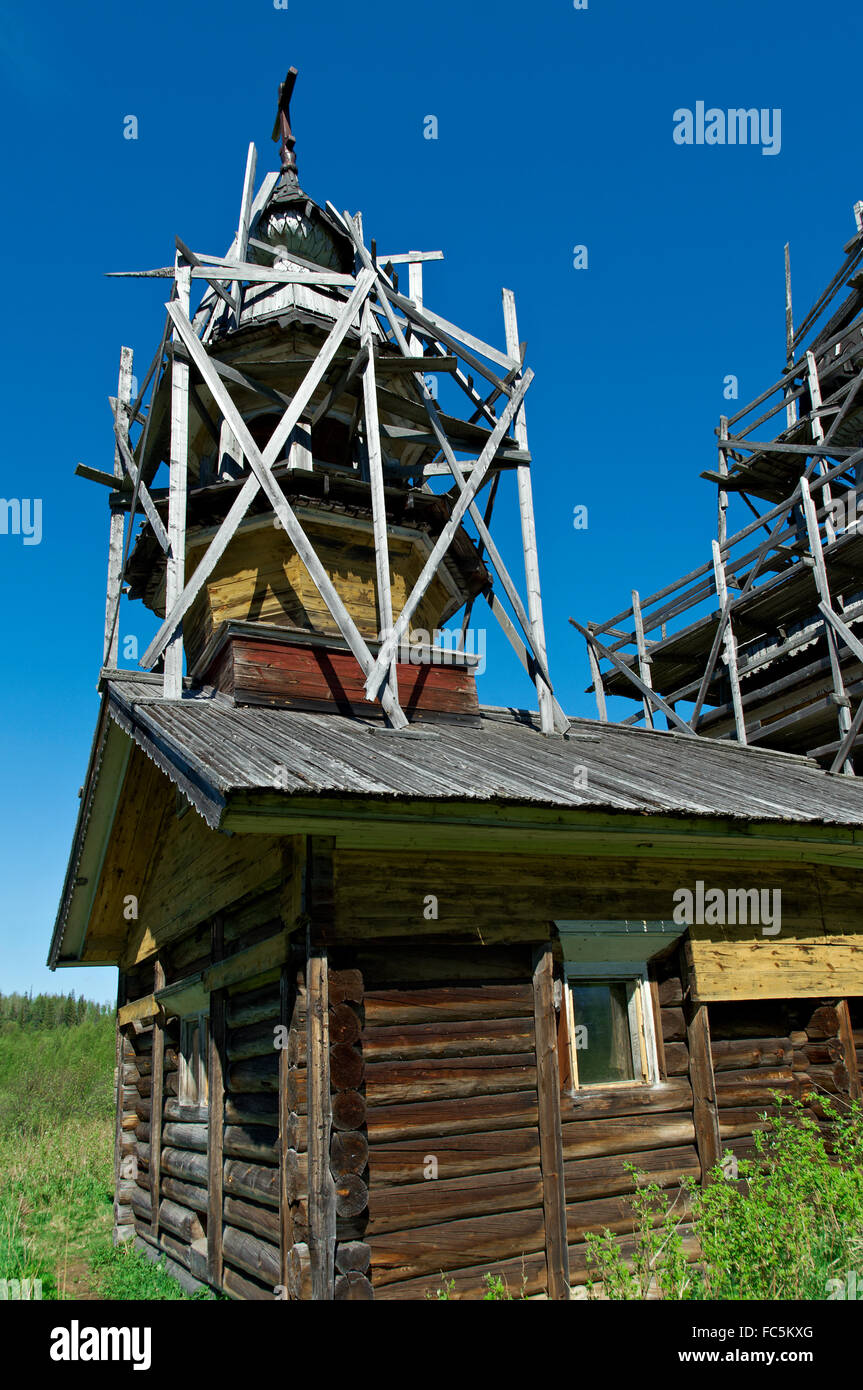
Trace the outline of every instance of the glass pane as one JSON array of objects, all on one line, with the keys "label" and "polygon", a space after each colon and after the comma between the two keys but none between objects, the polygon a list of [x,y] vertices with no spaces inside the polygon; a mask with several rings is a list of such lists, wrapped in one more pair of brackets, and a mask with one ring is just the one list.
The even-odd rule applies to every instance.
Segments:
[{"label": "glass pane", "polygon": [[570,981],[576,1034],[578,1076],[579,1086],[635,1079],[628,1011],[628,986],[624,981],[596,982]]}]

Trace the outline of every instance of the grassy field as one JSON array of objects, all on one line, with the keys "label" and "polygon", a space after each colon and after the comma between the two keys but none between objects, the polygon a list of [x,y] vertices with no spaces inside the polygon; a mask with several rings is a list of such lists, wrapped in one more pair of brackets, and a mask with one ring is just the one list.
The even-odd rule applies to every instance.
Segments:
[{"label": "grassy field", "polygon": [[188,1297],[163,1269],[128,1247],[112,1247],[114,1022],[110,1013],[77,1022],[34,1026],[3,1018],[0,1022],[0,1279],[39,1279],[44,1299],[184,1299]]}]

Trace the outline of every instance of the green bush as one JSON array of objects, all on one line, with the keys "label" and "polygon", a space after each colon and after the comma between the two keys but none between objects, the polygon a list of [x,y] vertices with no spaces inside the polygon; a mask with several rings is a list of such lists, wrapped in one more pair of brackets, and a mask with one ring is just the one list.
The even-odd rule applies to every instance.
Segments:
[{"label": "green bush", "polygon": [[[631,1200],[635,1228],[634,1251],[627,1259],[610,1231],[587,1237],[588,1262],[596,1276],[589,1285],[589,1295],[617,1299],[644,1299],[650,1290],[663,1298],[733,1300],[822,1300],[831,1297],[831,1284],[859,1266],[863,1257],[863,1111],[857,1101],[841,1112],[827,1096],[818,1100],[826,1124],[822,1126],[805,1103],[774,1093],[778,1111],[754,1137],[756,1157],[731,1166],[718,1164],[703,1188],[690,1179],[683,1184],[674,1203],[631,1164],[625,1165],[640,1184]],[[686,1265],[680,1228],[689,1219],[701,1252],[697,1264]]]}]

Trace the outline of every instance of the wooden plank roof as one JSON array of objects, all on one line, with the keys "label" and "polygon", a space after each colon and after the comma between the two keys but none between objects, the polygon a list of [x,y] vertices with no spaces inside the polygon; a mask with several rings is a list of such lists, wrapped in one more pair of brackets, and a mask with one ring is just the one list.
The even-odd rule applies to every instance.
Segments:
[{"label": "wooden plank roof", "polygon": [[232,794],[276,791],[294,798],[329,797],[489,803],[663,815],[701,816],[818,825],[863,826],[863,785],[854,779],[829,775],[809,759],[717,741],[573,719],[569,735],[548,738],[539,734],[536,716],[524,711],[483,707],[479,728],[440,723],[395,734],[379,723],[333,714],[236,705],[216,691],[186,691],[181,701],[166,701],[154,681],[120,674],[107,681],[107,712],[163,769],[212,825],[217,825]]}]

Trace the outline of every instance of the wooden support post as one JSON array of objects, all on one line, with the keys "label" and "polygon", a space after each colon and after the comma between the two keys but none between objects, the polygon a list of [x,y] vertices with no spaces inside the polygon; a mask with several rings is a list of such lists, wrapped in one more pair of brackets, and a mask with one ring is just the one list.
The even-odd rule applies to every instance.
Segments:
[{"label": "wooden support post", "polygon": [[[639,593],[634,588],[631,592],[639,668],[639,673],[643,682],[648,688],[652,688],[652,684],[650,667],[651,659],[648,653],[645,639]],[[645,722],[645,726],[654,729],[652,708],[648,699],[644,697],[642,702]]]},{"label": "wooden support post", "polygon": [[329,1058],[328,995],[328,958],[326,945],[310,945],[307,961],[307,1003],[308,1131],[309,1239],[312,1267],[313,1299],[327,1302],[333,1299],[336,1231],[335,1186],[329,1169],[329,1149],[332,1125]]},{"label": "wooden support post", "polygon": [[702,1170],[702,1182],[721,1159],[721,1145],[707,1006],[694,997],[694,977],[690,963],[690,949],[687,941],[680,952],[681,970],[684,986],[684,1015],[686,1023],[689,1055],[689,1074],[693,1097],[693,1117],[697,1150]]},{"label": "wooden support post", "polygon": [[[292,1105],[296,1092],[294,1084],[297,1060],[288,1046],[282,1046],[279,1053],[279,1163],[280,1275],[282,1286],[290,1291],[291,1300],[301,1299],[303,1293],[302,1282],[294,1276],[293,1269],[296,1240],[292,1206],[297,1196],[292,1184],[292,1175],[297,1165],[296,1137],[294,1127],[298,1117]],[[303,835],[294,835],[283,842],[283,879],[280,897],[280,915],[287,931],[295,931],[306,915],[307,871],[307,838]],[[297,992],[296,987],[297,970],[295,962],[283,965],[280,976],[280,1023],[288,1040],[292,1026]],[[303,1242],[303,1255],[308,1253],[308,1246]]]},{"label": "wooden support post", "polygon": [[[247,252],[254,188],[257,154],[256,146],[252,141],[248,149],[237,234],[235,239],[236,259],[241,263],[245,261]],[[235,323],[239,326],[242,303],[242,283],[236,280],[231,287],[235,304]]]},{"label": "wooden support post", "polygon": [[[119,641],[119,625],[115,619],[115,612],[119,602],[121,590],[125,519],[123,511],[118,508],[112,508],[110,518],[108,571],[106,592],[105,628],[103,652],[103,666],[117,668]],[[121,351],[117,393],[116,426],[128,443],[129,417],[127,407],[131,403],[132,391],[133,353],[129,347],[122,347]],[[114,476],[120,481],[125,476],[119,442],[115,441],[114,462]]]},{"label": "wooden support post", "polygon": [[[533,641],[537,654],[544,664],[547,660],[533,501],[530,465],[518,465],[517,479],[529,616]],[[507,350],[508,355],[517,361],[521,358],[514,294],[511,290],[502,290]],[[555,731],[551,705],[551,691],[539,675],[536,682],[541,728],[546,735]],[[528,451],[528,441],[524,407],[522,404],[515,417],[514,426],[515,437],[519,448]]]},{"label": "wooden support post", "polygon": [[[829,609],[833,609],[817,518],[807,478],[802,476],[799,484],[809,546],[814,565],[813,572],[820,601]],[[845,740],[851,729],[850,702],[846,692],[840,666],[836,636],[830,623],[825,620],[825,631],[834,689],[834,696],[838,709],[838,723],[841,740]],[[854,775],[853,765],[847,756],[842,769],[846,775]]]},{"label": "wooden support post", "polygon": [[[726,545],[727,535],[727,521],[728,495],[726,490],[720,486],[718,493],[717,537],[720,547]],[[727,477],[728,473],[727,450],[720,444],[718,455],[718,471],[723,477]],[[728,418],[723,415],[720,419],[720,442],[728,439]]]},{"label": "wooden support post", "polygon": [[849,1081],[849,1096],[852,1101],[863,1099],[863,1092],[857,1058],[856,1050],[851,1023],[848,1001],[844,998],[837,1001],[836,1008],[838,1019],[838,1032],[843,1051],[843,1056]]},{"label": "wooden support post", "polygon": [[739,677],[736,644],[729,609],[725,570],[718,542],[713,541],[712,545],[714,574],[721,613],[725,619],[723,637],[726,664],[730,682],[737,738],[741,744],[746,745],[747,739]]},{"label": "wooden support post", "polygon": [[570,1294],[560,1100],[560,1086],[554,1004],[553,951],[550,941],[535,951],[533,976],[540,1153],[548,1281],[547,1290],[549,1299],[569,1300]]},{"label": "wooden support post", "polygon": [[[790,368],[793,364],[794,348],[794,338],[790,258],[790,244],[786,244],[784,249],[785,261],[785,315],[786,337],[786,367]],[[789,402],[786,408],[786,421],[789,428],[793,426],[798,420],[798,403],[796,399]],[[786,389],[786,396],[793,393],[793,383]]]},{"label": "wooden support post", "polygon": [[588,628],[586,642],[594,692],[597,704],[600,723],[607,723],[608,719],[604,685],[597,654],[592,640],[592,636]]},{"label": "wooden support post", "polygon": [[[119,1229],[116,1217],[116,1208],[119,1202],[122,1162],[123,1115],[124,1109],[123,1100],[124,1082],[123,1078],[124,1056],[124,1038],[118,1016],[116,1023],[115,1060],[115,1125],[114,1148],[114,1195],[115,1217],[113,1235],[113,1245],[119,1244]],[[117,1014],[125,1003],[125,974],[121,969],[118,973],[117,1006]]]},{"label": "wooden support post", "polygon": [[[812,352],[808,350],[806,354],[809,386],[812,408],[812,426],[813,438],[818,445],[824,445],[825,435],[819,412],[822,406],[822,398],[816,360]],[[830,508],[832,497],[830,484],[826,483],[822,488],[821,503],[828,508],[825,518],[825,532],[829,544],[837,538]],[[826,459],[822,457],[817,462],[818,473],[823,475],[827,471],[828,465]]]},{"label": "wooden support post", "polygon": [[[226,1047],[226,989],[218,989],[210,995],[208,1077],[208,1177],[207,1238],[207,1276],[209,1284],[221,1289],[223,1273],[223,1193],[224,1171],[224,1118]],[[224,953],[224,932],[222,916],[216,915],[211,926],[211,962],[222,960]]]},{"label": "wooden support post", "polygon": [[[153,1025],[153,1039],[151,1069],[151,1098],[149,1176],[151,1209],[151,1232],[154,1239],[158,1240],[159,1226],[161,1147],[164,1089],[165,1015],[160,1006]],[[154,994],[165,986],[165,972],[158,957],[154,964]]]},{"label": "wooden support post", "polygon": [[[378,611],[381,641],[386,641],[392,632],[393,620],[385,494],[384,490],[383,465],[378,414],[372,312],[367,300],[363,308],[361,344],[366,354],[366,362],[363,374],[363,393],[366,442],[369,465],[375,553]],[[397,666],[394,658],[389,671],[389,688],[394,699],[398,702]]]},{"label": "wooden support post", "polygon": [[[172,368],[169,516],[168,532],[170,548],[167,561],[166,590],[166,611],[170,611],[183,592],[185,577],[186,504],[188,479],[189,402],[189,366],[175,351]],[[180,699],[182,695],[183,663],[182,622],[174,630],[165,648],[163,689],[165,698]],[[177,253],[175,279],[179,305],[188,317],[191,267]],[[175,327],[172,340],[175,350],[180,346],[181,340]]]},{"label": "wooden support post", "polygon": [[[409,281],[409,298],[421,309],[423,305],[423,265],[421,261],[409,261],[408,265]],[[414,333],[409,336],[409,346],[412,355],[419,356],[423,354],[423,343]]]},{"label": "wooden support post", "polygon": [[327,941],[333,913],[333,840],[322,837],[308,837],[306,864],[306,905],[310,924],[307,930],[307,1084],[308,1126],[308,1202],[309,1242],[311,1258],[312,1298],[330,1302],[334,1298],[336,1227],[336,1191],[329,1160],[332,1120],[329,1021],[329,966]]}]

